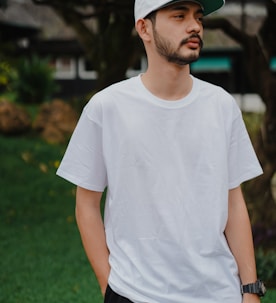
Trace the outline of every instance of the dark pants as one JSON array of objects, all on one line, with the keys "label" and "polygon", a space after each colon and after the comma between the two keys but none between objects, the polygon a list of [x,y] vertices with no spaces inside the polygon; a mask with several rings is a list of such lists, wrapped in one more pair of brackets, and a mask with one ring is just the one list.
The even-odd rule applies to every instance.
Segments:
[{"label": "dark pants", "polygon": [[133,302],[124,297],[121,296],[114,292],[108,285],[107,288],[104,300],[104,303],[133,303]]}]

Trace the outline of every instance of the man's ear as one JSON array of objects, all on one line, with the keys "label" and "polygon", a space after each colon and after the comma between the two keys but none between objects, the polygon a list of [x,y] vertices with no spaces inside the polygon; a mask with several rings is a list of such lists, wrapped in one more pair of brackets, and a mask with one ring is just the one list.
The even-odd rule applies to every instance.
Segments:
[{"label": "man's ear", "polygon": [[151,21],[147,19],[139,19],[136,23],[136,30],[140,37],[143,41],[150,41],[151,39],[151,34],[150,36],[151,30]]}]

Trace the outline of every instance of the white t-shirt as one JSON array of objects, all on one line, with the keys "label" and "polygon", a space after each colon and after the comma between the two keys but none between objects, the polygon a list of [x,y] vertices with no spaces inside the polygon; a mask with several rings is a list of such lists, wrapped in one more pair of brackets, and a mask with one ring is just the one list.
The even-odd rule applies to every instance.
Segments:
[{"label": "white t-shirt", "polygon": [[91,190],[102,191],[108,186],[108,191],[105,209],[105,228],[110,257],[111,272],[108,282],[114,291],[136,303],[237,303],[242,301],[237,265],[224,236],[228,213],[228,190],[238,186],[244,181],[261,174],[262,170],[256,157],[242,119],[241,113],[234,99],[221,88],[194,78],[192,91],[184,99],[173,101],[161,100],[147,90],[138,76],[111,86],[96,94],[86,106],[72,137],[57,174],[77,185]]}]

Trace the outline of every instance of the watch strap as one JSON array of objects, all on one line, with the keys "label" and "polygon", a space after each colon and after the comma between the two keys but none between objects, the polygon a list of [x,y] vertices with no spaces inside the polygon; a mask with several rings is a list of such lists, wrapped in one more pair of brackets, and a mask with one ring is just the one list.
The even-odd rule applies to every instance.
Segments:
[{"label": "watch strap", "polygon": [[242,287],[243,293],[250,293],[257,294],[259,291],[256,283],[252,283],[252,284],[243,285]]},{"label": "watch strap", "polygon": [[262,281],[261,280],[257,280],[255,283],[251,283],[246,285],[242,285],[241,288],[241,290],[242,294],[247,293],[253,294],[257,294],[259,296],[264,296],[264,295],[266,291],[265,287]]}]

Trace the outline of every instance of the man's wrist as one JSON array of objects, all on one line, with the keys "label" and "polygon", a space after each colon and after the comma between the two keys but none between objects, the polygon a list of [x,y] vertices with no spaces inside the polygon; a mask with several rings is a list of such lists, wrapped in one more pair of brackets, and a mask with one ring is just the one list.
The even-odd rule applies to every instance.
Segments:
[{"label": "man's wrist", "polygon": [[257,295],[256,294],[244,293],[243,295],[243,299],[242,303],[260,303],[261,301],[260,297]]},{"label": "man's wrist", "polygon": [[260,280],[258,280],[254,283],[250,283],[245,285],[241,285],[241,291],[242,295],[249,294],[257,295],[257,296],[261,297],[265,295],[266,291],[266,290],[264,283]]}]

